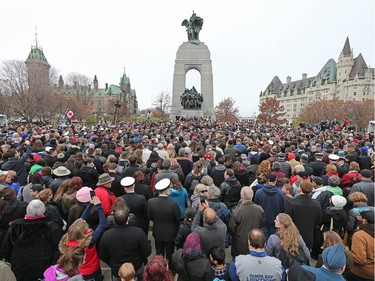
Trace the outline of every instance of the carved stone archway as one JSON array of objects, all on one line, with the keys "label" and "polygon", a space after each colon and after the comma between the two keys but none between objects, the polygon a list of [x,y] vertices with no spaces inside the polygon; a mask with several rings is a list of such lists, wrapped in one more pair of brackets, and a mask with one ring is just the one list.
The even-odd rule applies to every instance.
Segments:
[{"label": "carved stone archway", "polygon": [[[213,80],[212,67],[210,55],[210,52],[207,46],[202,42],[198,45],[187,42],[184,42],[179,48],[177,52],[174,69],[173,82],[172,103],[170,115],[171,120],[175,120],[175,116],[188,117],[209,117],[215,119],[213,103]],[[199,71],[201,78],[201,83],[200,87],[203,97],[203,101],[201,110],[184,110],[180,101],[180,97],[184,91],[186,86],[186,73],[192,69]]]}]

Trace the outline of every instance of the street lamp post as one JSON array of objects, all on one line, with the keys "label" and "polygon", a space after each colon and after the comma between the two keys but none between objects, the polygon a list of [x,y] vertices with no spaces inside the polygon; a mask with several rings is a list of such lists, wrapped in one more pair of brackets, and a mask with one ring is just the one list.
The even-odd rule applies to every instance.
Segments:
[{"label": "street lamp post", "polygon": [[122,107],[121,106],[120,102],[118,101],[117,101],[114,106],[115,106],[114,119],[114,123],[116,123],[117,112],[118,108]]}]

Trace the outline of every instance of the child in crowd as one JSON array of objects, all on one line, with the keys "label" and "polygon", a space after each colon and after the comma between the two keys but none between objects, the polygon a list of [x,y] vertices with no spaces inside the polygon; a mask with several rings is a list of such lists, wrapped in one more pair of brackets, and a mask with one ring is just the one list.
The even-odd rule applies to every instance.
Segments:
[{"label": "child in crowd", "polygon": [[178,249],[182,248],[187,236],[191,233],[191,225],[194,218],[195,214],[194,210],[190,207],[186,208],[184,215],[185,218],[183,222],[181,222],[175,241],[175,245],[177,249]]},{"label": "child in crowd", "polygon": [[132,263],[126,262],[128,263],[123,263],[119,269],[118,274],[121,279],[121,281],[134,281],[135,279],[135,271],[134,267]]},{"label": "child in crowd", "polygon": [[230,280],[229,273],[229,264],[225,264],[225,252],[224,248],[220,247],[215,247],[210,250],[209,257],[212,264],[212,268],[214,272],[215,277],[214,281],[220,281],[224,280],[225,281]]}]

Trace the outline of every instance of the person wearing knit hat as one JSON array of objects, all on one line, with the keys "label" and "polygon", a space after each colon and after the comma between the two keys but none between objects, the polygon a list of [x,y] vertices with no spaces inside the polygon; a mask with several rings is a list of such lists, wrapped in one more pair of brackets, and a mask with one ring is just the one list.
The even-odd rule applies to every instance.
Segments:
[{"label": "person wearing knit hat", "polygon": [[93,192],[92,188],[85,186],[81,187],[76,193],[76,197],[77,201],[81,202],[82,203],[86,203],[90,202],[92,198],[90,192]]},{"label": "person wearing knit hat", "polygon": [[323,260],[323,264],[320,268],[316,268],[309,266],[303,265],[302,268],[306,270],[315,274],[317,280],[327,280],[331,281],[340,280],[344,281],[346,279],[341,275],[345,270],[346,261],[346,257],[344,251],[344,247],[342,243],[338,243],[338,244],[328,247],[324,249],[322,254]]},{"label": "person wearing knit hat", "polygon": [[214,272],[211,268],[211,262],[207,257],[203,255],[200,245],[200,238],[197,232],[191,232],[187,237],[184,244],[183,248],[178,250],[173,254],[172,259],[173,263],[173,267],[181,280],[191,280],[191,275],[198,280],[213,280],[215,276],[214,277]]},{"label": "person wearing knit hat", "polygon": [[346,206],[347,201],[344,196],[337,195],[333,195],[330,200],[330,206],[324,211],[323,218],[323,223],[322,228],[321,228],[323,232],[330,230],[332,230],[336,232],[342,237],[343,237],[345,227],[347,223],[347,214],[345,210],[344,209],[345,204]]}]

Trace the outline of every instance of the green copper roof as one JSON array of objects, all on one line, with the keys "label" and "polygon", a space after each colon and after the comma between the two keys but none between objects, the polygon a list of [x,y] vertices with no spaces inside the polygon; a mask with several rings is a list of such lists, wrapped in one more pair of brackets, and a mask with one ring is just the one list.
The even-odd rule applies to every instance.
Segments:
[{"label": "green copper roof", "polygon": [[132,90],[131,88],[130,93],[132,97],[136,97],[136,92],[133,88]]},{"label": "green copper roof", "polygon": [[38,61],[49,66],[49,64],[44,54],[42,49],[37,47],[32,47],[28,57],[26,61],[27,62],[34,61]]},{"label": "green copper roof", "polygon": [[125,73],[124,73],[120,80],[120,84],[130,84],[130,80],[126,75]]},{"label": "green copper roof", "polygon": [[103,89],[99,89],[96,91],[92,90],[92,96],[97,97],[103,96],[107,94],[108,90]]},{"label": "green copper roof", "polygon": [[320,77],[322,81],[332,82],[336,81],[336,75],[337,71],[336,67],[336,63],[334,59],[329,59],[322,69],[321,70],[316,77],[316,78]]},{"label": "green copper roof", "polygon": [[109,93],[115,95],[121,95],[122,93],[122,91],[120,87],[115,85],[110,85],[109,88]]}]

